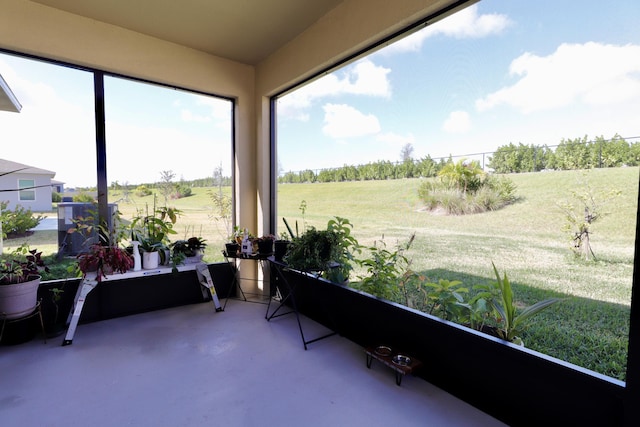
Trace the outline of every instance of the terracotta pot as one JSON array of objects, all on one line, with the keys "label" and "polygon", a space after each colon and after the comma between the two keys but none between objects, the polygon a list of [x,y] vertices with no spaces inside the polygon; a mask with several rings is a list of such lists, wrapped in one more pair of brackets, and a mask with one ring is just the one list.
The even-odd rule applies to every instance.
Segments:
[{"label": "terracotta pot", "polygon": [[40,282],[40,278],[18,284],[4,285],[0,285],[0,320],[4,316],[7,320],[16,319],[29,315],[33,312],[37,304],[37,293]]}]

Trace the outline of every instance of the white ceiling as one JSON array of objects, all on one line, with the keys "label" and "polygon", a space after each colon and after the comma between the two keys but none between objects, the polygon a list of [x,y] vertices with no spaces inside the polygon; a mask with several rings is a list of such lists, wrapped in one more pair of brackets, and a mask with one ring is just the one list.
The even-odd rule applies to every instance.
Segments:
[{"label": "white ceiling", "polygon": [[81,0],[31,0],[41,4],[165,40],[249,65],[255,65],[301,33],[329,11],[342,2],[342,0]]}]

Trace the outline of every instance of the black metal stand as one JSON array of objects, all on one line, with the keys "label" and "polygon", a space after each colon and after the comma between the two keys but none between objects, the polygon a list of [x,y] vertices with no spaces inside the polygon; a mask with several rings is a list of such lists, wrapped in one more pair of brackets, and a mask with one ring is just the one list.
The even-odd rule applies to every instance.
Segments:
[{"label": "black metal stand", "polygon": [[37,315],[39,319],[44,342],[46,345],[46,333],[43,320],[41,308],[41,302],[37,301],[36,307],[32,313],[26,316],[20,318],[14,319],[7,319],[5,313],[0,313],[0,317],[2,318],[2,324],[0,328],[0,343],[3,337],[6,325],[8,324],[25,321],[31,319]]},{"label": "black metal stand", "polygon": [[[234,289],[239,289],[242,298],[237,298],[246,302],[264,304],[265,302],[248,299],[240,284],[240,280],[257,280],[255,279],[240,278],[240,271],[238,267],[238,262],[242,260],[251,260],[259,262],[262,265],[271,255],[259,254],[253,254],[249,255],[243,254],[230,254],[223,250],[222,253],[230,267],[233,269],[233,280],[228,290],[222,309],[224,311],[229,300],[230,299]],[[249,293],[249,295],[257,295],[253,294]]]},{"label": "black metal stand", "polygon": [[[297,305],[295,295],[295,286],[291,286],[289,282],[283,273],[283,269],[287,269],[286,264],[276,261],[272,258],[269,258],[270,263],[276,273],[278,280],[277,284],[275,286],[277,293],[280,291],[280,286],[282,285],[286,293],[285,297],[280,299],[278,307],[270,314],[269,314],[271,303],[275,296],[270,297],[265,316],[265,320],[269,321],[274,318],[290,314],[295,314],[304,348],[306,350],[308,349],[307,345],[337,334],[335,331],[310,340],[306,340],[303,330]],[[282,313],[278,313],[287,301],[291,301],[292,310]]]}]

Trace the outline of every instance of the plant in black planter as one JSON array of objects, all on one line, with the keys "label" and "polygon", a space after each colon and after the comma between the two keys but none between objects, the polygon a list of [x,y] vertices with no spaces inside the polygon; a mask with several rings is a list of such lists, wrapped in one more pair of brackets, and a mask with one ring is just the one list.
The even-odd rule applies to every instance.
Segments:
[{"label": "plant in black planter", "polygon": [[290,267],[297,270],[321,273],[324,278],[339,283],[344,283],[348,279],[354,257],[354,253],[360,249],[356,239],[351,234],[352,225],[344,218],[337,217],[328,222],[326,230],[321,230],[311,227],[299,236],[293,237],[283,261]]},{"label": "plant in black planter", "polygon": [[[70,308],[68,299],[74,297],[70,296],[65,297],[65,288],[67,284],[66,280],[47,283],[40,285],[39,296],[42,306],[42,314],[44,330],[47,338],[52,338],[60,335],[67,330],[66,317]],[[65,313],[65,307],[67,310]]]},{"label": "plant in black planter", "polygon": [[339,257],[338,234],[331,230],[318,230],[314,227],[311,227],[299,236],[292,239],[288,252],[284,259],[290,268],[296,269],[302,271],[319,272],[324,271],[330,268],[332,262]]},{"label": "plant in black planter", "polygon": [[31,249],[26,245],[22,245],[8,258],[0,260],[0,319],[17,319],[28,315],[35,310],[37,303],[37,293],[41,277],[40,272],[48,269],[41,257],[42,253],[35,249]]},{"label": "plant in black planter", "polygon": [[254,243],[257,245],[258,253],[262,255],[268,255],[272,254],[274,250],[274,246],[275,236],[271,234],[270,234],[254,239]]},{"label": "plant in black planter", "polygon": [[387,299],[392,299],[394,291],[398,288],[402,291],[405,305],[409,305],[409,298],[405,284],[411,280],[415,273],[410,268],[411,260],[404,254],[411,246],[415,238],[415,233],[413,233],[406,244],[398,244],[394,250],[388,249],[384,239],[374,242],[374,244],[368,248],[369,256],[356,262],[366,270],[366,275],[360,277],[361,280],[355,287],[366,292],[379,297]]},{"label": "plant in black planter", "polygon": [[[240,250],[243,239],[245,233],[245,229],[240,226],[235,225],[225,244],[226,253],[230,256],[236,255]],[[250,238],[250,233],[248,235]]]},{"label": "plant in black planter", "polygon": [[288,250],[288,247],[290,243],[289,233],[285,232],[281,232],[279,238],[274,241],[274,256],[277,261],[282,261]]},{"label": "plant in black planter", "polygon": [[492,263],[495,276],[497,281],[485,286],[482,285],[474,287],[483,291],[477,295],[481,298],[485,298],[492,308],[489,312],[493,317],[494,329],[497,336],[505,340],[521,345],[524,345],[521,337],[522,333],[526,328],[531,318],[540,312],[561,300],[560,298],[550,298],[536,303],[517,312],[512,287],[506,273],[501,277],[494,263]]}]

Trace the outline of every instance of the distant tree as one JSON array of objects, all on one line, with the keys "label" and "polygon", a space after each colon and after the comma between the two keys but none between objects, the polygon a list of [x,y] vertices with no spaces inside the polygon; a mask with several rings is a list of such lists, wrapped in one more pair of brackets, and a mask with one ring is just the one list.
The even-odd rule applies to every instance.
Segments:
[{"label": "distant tree", "polygon": [[174,194],[175,186],[173,180],[176,176],[174,172],[170,170],[160,171],[161,180],[158,186],[161,193],[164,199],[165,205],[166,207],[168,204],[168,199]]},{"label": "distant tree", "polygon": [[437,173],[437,167],[436,162],[429,156],[427,156],[417,161],[416,165],[417,171],[417,175],[423,177],[434,177]]},{"label": "distant tree", "polygon": [[558,204],[565,215],[566,221],[564,229],[569,235],[574,253],[585,260],[589,260],[595,257],[591,244],[590,236],[591,237],[593,224],[609,213],[606,209],[607,204],[622,193],[618,190],[613,189],[596,191],[590,184],[585,174],[584,179],[578,183],[579,187],[571,192],[571,199]]},{"label": "distant tree", "polygon": [[207,192],[213,204],[212,212],[209,216],[213,221],[222,223],[225,234],[223,237],[225,240],[231,236],[232,226],[233,199],[231,195],[224,192],[223,187],[224,180],[222,166],[221,164],[213,171],[213,181],[216,185],[216,189],[212,189]]},{"label": "distant tree", "polygon": [[401,160],[404,162],[411,161],[414,150],[414,148],[412,144],[411,143],[407,143],[402,147],[401,152]]}]

